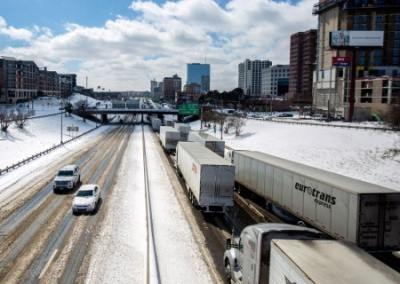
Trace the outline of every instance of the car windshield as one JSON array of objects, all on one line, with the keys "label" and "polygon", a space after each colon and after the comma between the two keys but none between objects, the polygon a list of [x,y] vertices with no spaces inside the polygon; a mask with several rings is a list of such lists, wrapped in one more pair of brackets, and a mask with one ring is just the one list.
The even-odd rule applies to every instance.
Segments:
[{"label": "car windshield", "polygon": [[58,176],[73,176],[73,171],[69,170],[61,170],[58,172]]},{"label": "car windshield", "polygon": [[77,196],[80,197],[89,197],[94,195],[93,192],[93,190],[80,190],[82,191],[78,191]]}]

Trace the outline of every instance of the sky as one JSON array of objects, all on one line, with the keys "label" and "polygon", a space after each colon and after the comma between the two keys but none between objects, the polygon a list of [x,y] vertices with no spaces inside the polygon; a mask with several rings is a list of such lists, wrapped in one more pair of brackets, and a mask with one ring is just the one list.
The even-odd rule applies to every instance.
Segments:
[{"label": "sky", "polygon": [[39,67],[60,73],[76,73],[78,85],[86,87],[95,89],[99,86],[108,91],[143,91],[150,90],[150,80],[162,81],[163,77],[170,77],[176,74],[182,78],[182,83],[186,84],[186,63],[207,63],[211,65],[211,90],[230,91],[238,86],[238,64],[246,59],[257,60],[271,60],[273,65],[282,64],[289,64],[290,47],[290,36],[298,32],[303,32],[317,27],[317,17],[312,15],[312,9],[317,0],[283,1],[259,0],[183,0],[179,1],[75,0],[2,0],[0,10],[0,56],[9,56],[24,60],[33,60]]},{"label": "sky", "polygon": [[[226,145],[236,150],[255,150],[298,162],[400,191],[400,179],[398,173],[400,157],[386,159],[382,156],[387,150],[400,147],[400,136],[396,133],[324,126],[324,122],[314,121],[316,126],[288,124],[248,119],[239,136],[235,136],[233,129],[223,135]],[[140,237],[145,235],[145,211],[143,197],[143,183],[135,182],[143,176],[141,156],[136,153],[142,147],[138,139],[130,139],[112,192],[103,203],[109,208],[116,208],[120,210],[109,210],[100,226],[100,230],[92,244],[92,257],[88,271],[87,283],[143,283],[144,272],[145,239]],[[206,259],[202,257],[201,248],[206,246],[205,240],[199,240],[186,217],[178,194],[170,194],[174,186],[155,148],[160,144],[154,140],[153,149],[146,153],[149,158],[149,172],[158,174],[150,178],[150,186],[157,189],[157,194],[151,197],[161,206],[155,206],[155,239],[163,240],[157,244],[160,265],[165,268],[162,277],[164,283],[189,283],[215,283],[213,273],[207,267]],[[17,128],[14,124],[10,125],[8,133],[0,132],[0,168],[4,168],[44,150],[59,144],[62,125],[64,142],[95,127],[95,123],[75,116],[67,117],[63,116],[62,124],[60,115],[31,120],[23,129]],[[0,176],[0,206],[19,190],[27,179],[35,180],[35,176],[47,174],[52,161],[69,155],[106,131],[110,126],[104,125],[75,140],[66,144],[43,156]],[[53,98],[49,100],[34,100],[34,107],[37,116],[59,112],[59,101]],[[69,126],[79,126],[79,131],[73,134],[65,130]],[[189,123],[193,130],[200,130],[200,121]],[[220,138],[220,132],[215,133],[211,127],[206,133]],[[141,127],[134,127],[134,135],[141,135]],[[79,100],[81,96],[76,94],[71,101]],[[375,126],[371,123],[360,123],[361,126]],[[88,98],[90,105],[95,103],[94,99]],[[333,123],[347,125],[344,121]],[[137,201],[133,207],[131,200]],[[287,120],[297,119],[296,116]]]}]

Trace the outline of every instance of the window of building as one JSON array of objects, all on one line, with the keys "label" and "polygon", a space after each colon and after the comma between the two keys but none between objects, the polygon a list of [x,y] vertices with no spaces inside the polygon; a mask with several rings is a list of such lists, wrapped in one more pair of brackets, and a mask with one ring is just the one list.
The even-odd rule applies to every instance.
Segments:
[{"label": "window of building", "polygon": [[393,49],[393,55],[395,56],[399,56],[400,52],[399,54],[399,49]]},{"label": "window of building", "polygon": [[365,51],[360,51],[359,54],[359,56],[365,56]]},{"label": "window of building", "polygon": [[396,30],[400,30],[400,23],[395,23],[395,28]]},{"label": "window of building", "polygon": [[[367,16],[366,15],[362,15],[361,17],[360,15],[360,22],[367,22]],[[368,3],[364,3],[362,4],[366,4]],[[368,1],[363,1],[366,2]]]},{"label": "window of building", "polygon": [[395,38],[400,38],[400,32],[395,32],[394,35]]},{"label": "window of building", "polygon": [[398,57],[394,57],[393,59],[393,63],[394,65],[398,65],[399,61]]},{"label": "window of building", "polygon": [[379,58],[374,58],[373,63],[374,61],[373,65],[374,63],[374,66],[378,66],[381,65],[381,59]]},{"label": "window of building", "polygon": [[382,23],[383,21],[383,16],[382,15],[378,15],[376,18],[376,22],[378,23]]},{"label": "window of building", "polygon": [[360,30],[365,31],[367,30],[367,25],[365,24],[361,24],[360,26]]},{"label": "window of building", "polygon": [[353,18],[354,22],[359,22],[359,16],[354,16],[354,20]]},{"label": "window of building", "polygon": [[364,65],[365,63],[365,58],[359,58],[358,62],[359,64],[357,65]]},{"label": "window of building", "polygon": [[381,56],[382,54],[381,50],[375,50],[374,52],[374,56]]},{"label": "window of building", "polygon": [[394,47],[399,47],[400,40],[399,42],[399,40],[395,40],[394,43]]},{"label": "window of building", "polygon": [[400,14],[396,14],[395,20],[398,21],[400,21]]},{"label": "window of building", "polygon": [[354,24],[353,26],[353,30],[359,30],[359,25],[358,24]]},{"label": "window of building", "polygon": [[383,29],[382,25],[381,24],[377,24],[376,26],[376,30],[378,31],[382,31]]}]

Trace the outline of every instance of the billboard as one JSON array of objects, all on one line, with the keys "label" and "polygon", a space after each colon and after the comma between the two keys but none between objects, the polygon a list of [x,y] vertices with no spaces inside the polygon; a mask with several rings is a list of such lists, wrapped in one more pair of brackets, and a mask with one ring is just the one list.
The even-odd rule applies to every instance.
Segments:
[{"label": "billboard", "polygon": [[331,47],[342,47],[340,46],[347,47],[383,47],[383,43],[384,31],[331,31],[330,34],[330,38],[329,42]]}]

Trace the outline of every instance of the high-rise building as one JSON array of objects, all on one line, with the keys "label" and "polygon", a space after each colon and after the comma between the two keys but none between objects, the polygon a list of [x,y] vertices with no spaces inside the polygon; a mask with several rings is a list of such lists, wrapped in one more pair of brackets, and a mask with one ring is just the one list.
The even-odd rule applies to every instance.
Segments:
[{"label": "high-rise building", "polygon": [[262,94],[261,90],[262,78],[261,79],[263,69],[268,68],[272,65],[272,62],[268,60],[256,60],[252,61],[247,59],[238,65],[238,87],[243,89],[244,94],[249,95],[260,95]]},{"label": "high-rise building", "polygon": [[191,63],[187,63],[187,78],[186,85],[196,85],[196,91],[199,92],[209,92],[210,90],[210,64]]},{"label": "high-rise building", "polygon": [[151,80],[150,83],[150,92],[153,97],[155,93],[155,88],[157,88],[158,84],[158,82],[154,79],[155,80]]},{"label": "high-rise building", "polygon": [[[339,0],[337,1],[320,1],[313,7],[313,15],[318,16],[318,28],[316,68],[314,79],[314,89],[313,106],[317,112],[342,115],[351,120],[349,109],[353,103],[355,108],[370,108],[372,114],[386,110],[393,97],[399,97],[398,89],[392,87],[400,72],[400,3],[392,0],[367,1],[351,0]],[[383,48],[370,48],[366,47],[350,48],[330,48],[330,35],[332,31],[356,31],[360,32],[377,31],[384,31]],[[353,51],[355,55],[355,66],[337,66],[333,64],[335,58],[352,58]],[[350,68],[356,71],[354,88],[355,92],[354,99],[349,102]]]},{"label": "high-rise building", "polygon": [[289,65],[278,65],[274,66],[269,67],[271,68],[266,68],[262,70],[262,87],[261,87],[263,96],[264,95],[277,96],[281,96],[285,95],[288,91],[289,79],[289,69],[290,71]]},{"label": "high-rise building", "polygon": [[165,102],[169,102],[174,103],[176,102],[177,94],[177,93],[181,91],[182,85],[181,78],[176,74],[171,77],[165,77],[163,80],[163,98]]},{"label": "high-rise building", "polygon": [[311,105],[312,101],[313,72],[315,67],[317,39],[317,29],[313,29],[305,32],[301,32],[291,35],[290,46],[290,66],[289,85],[289,89],[287,97],[292,99],[295,104],[302,105]]}]

